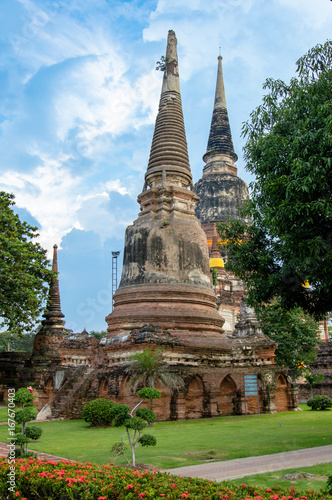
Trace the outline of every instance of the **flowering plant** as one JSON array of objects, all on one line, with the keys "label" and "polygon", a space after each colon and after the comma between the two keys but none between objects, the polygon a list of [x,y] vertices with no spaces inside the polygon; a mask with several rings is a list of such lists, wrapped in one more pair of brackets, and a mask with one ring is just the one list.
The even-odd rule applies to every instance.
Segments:
[{"label": "flowering plant", "polygon": [[65,461],[41,460],[31,457],[24,459],[19,459],[15,461],[16,475],[16,493],[10,493],[7,488],[7,475],[10,467],[7,460],[0,461],[0,498],[24,500],[39,500],[43,498],[50,500],[96,500],[135,499],[154,500],[161,498],[172,500],[184,498],[195,500],[325,500],[329,497],[327,492],[298,492],[295,488],[285,489],[276,486],[265,489],[244,484],[238,486],[229,482],[220,483],[194,478],[172,476],[166,473],[159,473],[155,470],[151,472],[128,469],[116,466],[112,463],[103,465]]}]

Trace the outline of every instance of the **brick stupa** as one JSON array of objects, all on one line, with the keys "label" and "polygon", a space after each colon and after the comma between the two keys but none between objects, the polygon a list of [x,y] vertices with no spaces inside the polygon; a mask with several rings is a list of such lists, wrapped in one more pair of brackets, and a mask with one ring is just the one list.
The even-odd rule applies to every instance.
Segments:
[{"label": "brick stupa", "polygon": [[61,310],[61,306],[59,284],[58,276],[57,245],[54,245],[53,250],[53,255],[52,270],[55,274],[51,280],[47,304],[47,309],[44,315],[41,328],[35,336],[33,350],[33,356],[40,356],[59,357],[59,345],[66,337],[67,333],[65,326],[64,315]]},{"label": "brick stupa", "polygon": [[192,176],[189,163],[180,91],[177,54],[177,40],[173,31],[169,31],[161,95],[143,191],[138,197],[141,210],[137,219],[126,229],[123,267],[120,285],[114,296],[114,309],[106,319],[108,326],[108,337],[118,336],[134,329],[141,329],[147,322],[175,334],[221,335],[224,321],[216,310],[216,299],[211,283],[206,237],[195,214],[195,209],[198,198],[193,189]]}]

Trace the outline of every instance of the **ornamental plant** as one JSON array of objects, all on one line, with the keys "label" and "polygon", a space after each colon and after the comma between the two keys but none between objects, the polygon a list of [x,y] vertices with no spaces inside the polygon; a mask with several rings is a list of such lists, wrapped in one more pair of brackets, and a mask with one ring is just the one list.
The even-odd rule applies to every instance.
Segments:
[{"label": "ornamental plant", "polygon": [[111,401],[107,399],[99,398],[98,399],[91,401],[87,403],[83,406],[82,414],[82,418],[93,426],[107,426],[111,425],[114,417],[112,409],[116,405]]},{"label": "ornamental plant", "polygon": [[149,434],[142,435],[142,431],[148,424],[152,424],[155,420],[156,416],[152,410],[148,409],[140,409],[138,408],[145,399],[151,399],[160,398],[161,394],[158,390],[148,387],[144,387],[138,391],[138,395],[143,399],[129,412],[128,406],[124,405],[117,405],[112,409],[115,417],[113,423],[114,426],[119,427],[125,427],[131,452],[131,463],[128,459],[125,454],[127,448],[126,444],[122,442],[118,442],[113,445],[111,452],[116,455],[122,455],[128,463],[134,467],[136,463],[135,450],[138,447],[151,446],[155,446],[157,441],[155,437]]},{"label": "ornamental plant", "polygon": [[172,476],[167,473],[140,471],[116,466],[112,463],[104,465],[64,461],[40,460],[31,457],[24,459],[16,459],[15,464],[15,493],[8,490],[7,480],[10,466],[6,458],[0,462],[0,498],[10,500],[39,500],[43,499],[52,500],[96,500],[135,499],[154,500],[162,498],[172,500],[186,498],[192,500],[324,500],[329,498],[327,490],[316,492],[309,490],[305,492],[297,491],[294,487],[288,488],[283,488],[276,486],[265,488],[243,484],[239,486],[229,482],[219,483],[197,478]]},{"label": "ornamental plant", "polygon": [[322,395],[317,395],[312,398],[311,398],[307,401],[307,405],[313,410],[326,410],[332,407],[332,400],[328,396]]},{"label": "ornamental plant", "polygon": [[34,397],[32,393],[32,388],[21,388],[16,391],[15,396],[15,402],[21,404],[22,404],[22,409],[15,411],[15,421],[23,427],[16,427],[16,443],[15,456],[23,457],[26,456],[34,456],[34,453],[28,451],[28,446],[29,440],[38,440],[42,433],[42,429],[36,426],[32,426],[28,427],[28,423],[36,418],[37,410],[33,405]]}]

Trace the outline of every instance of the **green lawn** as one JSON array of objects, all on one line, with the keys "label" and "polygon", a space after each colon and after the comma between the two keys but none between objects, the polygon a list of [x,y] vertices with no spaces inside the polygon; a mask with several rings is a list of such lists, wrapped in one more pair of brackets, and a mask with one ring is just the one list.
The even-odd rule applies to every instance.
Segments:
[{"label": "green lawn", "polygon": [[[284,470],[263,474],[248,476],[231,481],[240,486],[243,483],[254,486],[260,486],[264,488],[270,488],[276,485],[283,488],[295,486],[297,490],[305,490],[309,489],[316,491],[326,487],[327,476],[332,474],[332,462],[309,467],[299,467],[295,469]],[[308,473],[314,475],[314,477],[295,480],[288,480],[284,478],[284,475],[293,472],[300,472],[298,471]]]},{"label": "green lawn", "polygon": [[[244,416],[221,417],[179,422],[159,422],[147,431],[157,437],[157,446],[137,449],[137,461],[164,469],[201,463],[210,460],[225,460],[280,452],[323,445],[332,443],[332,411],[316,412],[308,410],[304,404],[305,412],[287,412],[274,415],[249,416],[246,420]],[[110,449],[113,443],[122,439],[127,440],[124,428],[91,428],[82,419],[72,421],[60,421],[42,422],[38,424],[44,431],[40,441],[31,444],[32,449],[71,459],[96,463],[106,463],[112,461],[119,465],[125,464],[123,458],[110,457]],[[0,441],[7,441],[7,426],[0,425]]]},{"label": "green lawn", "polygon": [[0,422],[7,422],[8,420],[8,412],[7,407],[0,407]]}]

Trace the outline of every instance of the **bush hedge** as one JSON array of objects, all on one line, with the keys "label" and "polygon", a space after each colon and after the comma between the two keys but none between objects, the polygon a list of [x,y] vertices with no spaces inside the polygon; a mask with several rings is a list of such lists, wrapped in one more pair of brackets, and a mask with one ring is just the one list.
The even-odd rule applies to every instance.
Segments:
[{"label": "bush hedge", "polygon": [[86,403],[83,407],[82,414],[82,418],[93,426],[106,426],[111,425],[113,419],[113,415],[112,408],[116,406],[113,402],[107,399],[100,398]]},{"label": "bush hedge", "polygon": [[0,461],[0,498],[8,500],[39,500],[43,499],[52,500],[96,500],[135,499],[154,500],[162,498],[173,500],[185,498],[195,500],[324,500],[329,497],[327,491],[318,493],[309,490],[301,493],[292,487],[288,489],[275,486],[270,489],[264,489],[243,484],[238,486],[229,482],[220,483],[194,478],[172,476],[166,473],[133,470],[115,466],[111,463],[106,465],[94,465],[90,463],[82,463],[65,461],[41,460],[33,458],[15,460],[15,491],[8,491],[8,477],[10,466],[7,460]]},{"label": "bush hedge", "polygon": [[313,410],[326,410],[332,407],[332,399],[327,396],[323,395],[317,395],[312,398],[311,398],[307,401],[307,405]]}]

